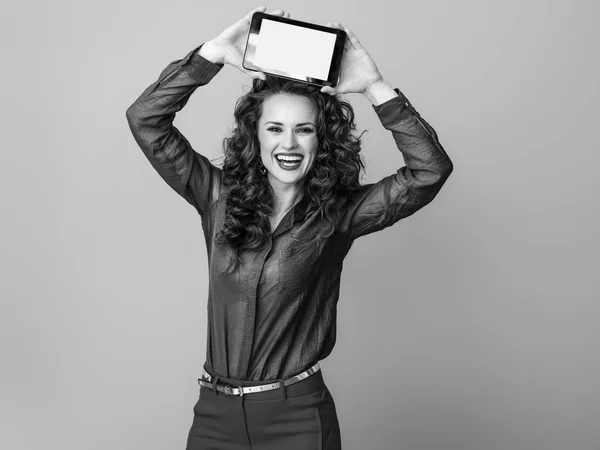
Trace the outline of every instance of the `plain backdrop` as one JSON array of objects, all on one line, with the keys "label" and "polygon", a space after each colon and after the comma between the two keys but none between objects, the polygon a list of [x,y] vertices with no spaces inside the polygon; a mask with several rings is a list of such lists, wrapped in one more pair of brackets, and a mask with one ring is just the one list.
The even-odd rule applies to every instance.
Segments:
[{"label": "plain backdrop", "polygon": [[[435,200],[421,211],[387,229],[357,240],[345,261],[338,310],[338,342],[331,356],[322,362],[323,374],[336,402],[345,450],[593,450],[600,446],[600,289],[597,282],[599,249],[599,115],[598,4],[592,1],[329,1],[267,3],[268,11],[281,7],[295,18],[322,24],[337,20],[354,32],[390,83],[402,90],[437,133],[454,164],[454,172]],[[163,182],[143,155],[129,131],[124,111],[164,68],[259,5],[240,1],[71,1],[13,3],[4,7],[1,20],[1,176],[0,447],[4,449],[184,450],[196,400],[206,341],[207,259],[199,215]],[[234,101],[248,90],[252,79],[228,65],[206,86],[196,91],[175,122],[197,150],[221,165],[222,140],[232,130]],[[363,152],[367,167],[363,183],[377,181],[405,164],[389,132],[383,128],[366,97],[349,93],[363,137]]]}]

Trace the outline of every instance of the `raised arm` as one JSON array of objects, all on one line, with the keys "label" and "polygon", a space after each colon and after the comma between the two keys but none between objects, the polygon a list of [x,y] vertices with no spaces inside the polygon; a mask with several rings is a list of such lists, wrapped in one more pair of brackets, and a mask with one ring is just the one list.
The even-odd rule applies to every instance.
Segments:
[{"label": "raised arm", "polygon": [[391,131],[397,146],[403,155],[406,165],[378,182],[361,186],[354,194],[344,216],[340,219],[339,228],[352,239],[383,229],[412,214],[433,200],[453,170],[453,164],[440,143],[434,129],[422,118],[402,92],[384,79],[373,60],[352,32],[337,22],[331,22],[327,25],[345,30],[348,37],[342,64],[342,77],[336,88],[324,87],[320,91],[330,94],[361,93],[370,101],[385,128]]},{"label": "raised arm", "polygon": [[432,201],[452,172],[453,164],[438,139],[436,132],[420,115],[400,90],[395,88],[396,96],[380,104],[372,105],[384,127],[391,131],[397,147],[402,153],[406,166],[399,168],[396,173],[386,177],[375,183],[364,185],[355,193],[344,218],[340,225],[350,238],[354,239],[390,226],[403,218],[411,215]]},{"label": "raised arm", "polygon": [[[248,71],[242,66],[242,58],[252,16],[256,11],[264,12],[266,7],[260,7],[252,10],[223,31],[215,38],[190,51],[183,59],[172,62],[161,73],[157,81],[150,85],[127,110],[126,115],[132,133],[143,152],[161,177],[179,194],[195,207],[200,214],[204,215],[219,195],[222,181],[222,170],[213,165],[206,157],[194,151],[189,142],[173,124],[175,114],[183,108],[194,91],[200,86],[206,85],[221,69],[225,64],[235,67],[253,78],[265,78],[264,73]],[[277,16],[290,17],[288,12],[278,9],[268,13]]]},{"label": "raised arm", "polygon": [[216,167],[204,156],[194,150],[186,138],[173,124],[176,113],[183,108],[196,88],[205,85],[220,71],[223,66],[207,59],[198,53],[204,44],[190,51],[183,59],[172,62],[162,71],[158,79],[148,87],[126,111],[126,115],[132,134],[145,155],[158,173],[175,191],[193,205],[200,214],[204,214],[218,195],[221,182],[221,169]]}]

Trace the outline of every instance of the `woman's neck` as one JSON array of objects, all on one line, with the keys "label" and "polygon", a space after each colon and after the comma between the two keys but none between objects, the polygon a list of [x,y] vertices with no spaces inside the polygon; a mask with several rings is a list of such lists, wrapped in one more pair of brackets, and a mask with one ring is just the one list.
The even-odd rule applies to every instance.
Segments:
[{"label": "woman's neck", "polygon": [[282,189],[277,189],[273,188],[274,197],[273,214],[276,217],[281,215],[285,215],[291,208],[300,201],[304,194],[302,187],[290,186],[290,188]]}]

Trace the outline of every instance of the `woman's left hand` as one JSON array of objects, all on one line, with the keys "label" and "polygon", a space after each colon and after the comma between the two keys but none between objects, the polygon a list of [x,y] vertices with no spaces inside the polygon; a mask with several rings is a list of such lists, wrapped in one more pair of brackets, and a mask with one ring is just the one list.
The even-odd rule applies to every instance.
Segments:
[{"label": "woman's left hand", "polygon": [[324,86],[320,91],[331,95],[351,93],[359,93],[363,94],[375,84],[384,80],[373,60],[369,54],[360,43],[357,38],[349,29],[344,27],[339,22],[328,22],[327,26],[344,30],[347,34],[347,38],[342,63],[340,80],[336,87]]}]

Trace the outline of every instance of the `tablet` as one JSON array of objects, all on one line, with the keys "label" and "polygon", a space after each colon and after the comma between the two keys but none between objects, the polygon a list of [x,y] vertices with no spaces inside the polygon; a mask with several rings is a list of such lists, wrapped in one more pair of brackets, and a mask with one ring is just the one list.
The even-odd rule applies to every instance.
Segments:
[{"label": "tablet", "polygon": [[346,34],[343,30],[271,15],[257,11],[252,17],[242,64],[245,69],[262,72],[279,77],[301,81],[314,85],[335,87],[339,80],[341,72],[341,65],[345,47]]}]

